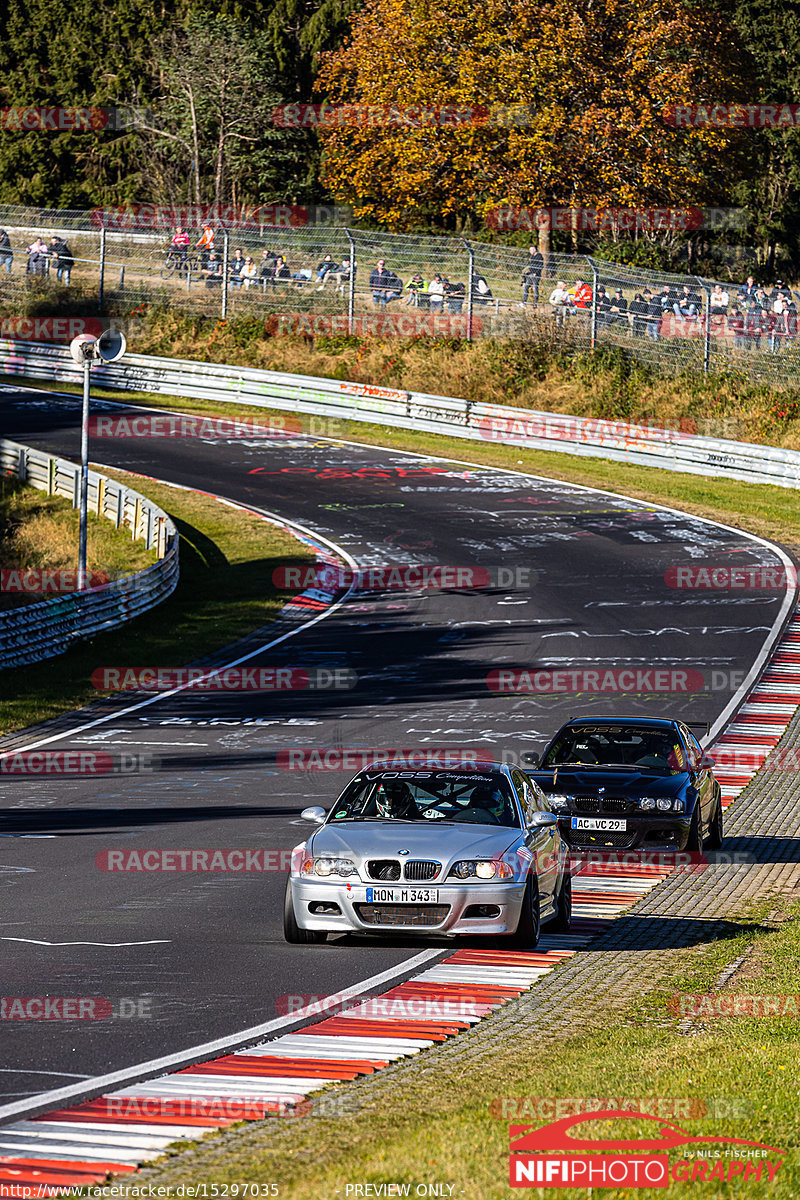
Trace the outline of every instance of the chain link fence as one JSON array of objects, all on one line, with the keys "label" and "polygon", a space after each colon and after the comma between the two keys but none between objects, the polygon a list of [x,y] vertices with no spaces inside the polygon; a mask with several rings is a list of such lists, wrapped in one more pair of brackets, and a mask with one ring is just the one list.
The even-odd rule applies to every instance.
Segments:
[{"label": "chain link fence", "polygon": [[[44,306],[54,288],[69,286],[96,300],[98,315],[126,316],[142,305],[164,304],[184,313],[219,317],[252,316],[271,334],[484,337],[542,342],[557,349],[618,347],[640,361],[668,372],[736,372],[750,379],[778,385],[800,382],[799,294],[775,281],[765,288],[631,267],[583,256],[552,253],[537,264],[529,250],[454,237],[413,236],[348,228],[323,222],[291,225],[296,212],[287,208],[282,224],[265,224],[260,215],[216,224],[213,249],[199,247],[200,228],[187,228],[190,246],[181,252],[170,248],[175,210],[141,210],[129,219],[117,210],[71,211],[0,206],[0,226],[9,234],[10,252],[0,244],[0,302],[6,310]],[[49,246],[54,235],[67,240],[72,264],[66,272],[59,257],[30,250],[37,235]],[[13,326],[6,323],[5,335],[14,337]]]}]

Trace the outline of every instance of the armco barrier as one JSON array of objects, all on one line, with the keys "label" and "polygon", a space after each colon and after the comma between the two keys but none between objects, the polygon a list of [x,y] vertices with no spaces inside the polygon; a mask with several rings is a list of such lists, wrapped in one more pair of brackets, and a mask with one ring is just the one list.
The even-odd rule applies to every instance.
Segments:
[{"label": "armco barrier", "polygon": [[[133,539],[143,539],[148,548],[157,547],[158,561],[150,567],[96,587],[0,612],[0,668],[14,667],[53,657],[68,649],[74,641],[116,627],[153,607],[171,594],[179,581],[178,534],[170,518],[155,504],[115,480],[89,472],[88,509],[130,530]],[[69,498],[77,507],[81,469],[71,462],[7,440],[0,440],[0,467],[4,476],[15,475],[36,488]]]},{"label": "armco barrier", "polygon": [[[96,382],[115,388],[250,405],[438,433],[456,437],[586,456],[608,458],[647,466],[793,488],[800,486],[800,452],[625,423],[485,404],[370,385],[215,364],[129,354],[122,363],[94,368]],[[0,363],[6,374],[42,380],[79,382],[80,372],[65,349],[28,342],[0,340]]]}]

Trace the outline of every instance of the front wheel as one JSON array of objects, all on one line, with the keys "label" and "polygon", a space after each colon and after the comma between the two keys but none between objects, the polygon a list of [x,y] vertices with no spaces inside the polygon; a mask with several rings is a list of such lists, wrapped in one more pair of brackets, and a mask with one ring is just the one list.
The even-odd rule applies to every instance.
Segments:
[{"label": "front wheel", "polygon": [[168,279],[173,275],[178,267],[178,257],[172,254],[168,254],[165,259],[160,274],[162,279]]},{"label": "front wheel", "polygon": [[703,848],[703,835],[700,802],[698,797],[693,814],[686,849],[691,852],[702,852]]},{"label": "front wheel", "polygon": [[722,844],[724,835],[723,828],[723,812],[721,799],[720,795],[710,824],[708,842],[709,848],[716,850],[720,848]]},{"label": "front wheel", "polygon": [[572,878],[568,869],[564,875],[559,893],[556,916],[551,924],[554,931],[567,932],[571,929],[572,915]]},{"label": "front wheel", "polygon": [[288,879],[285,894],[283,924],[285,941],[290,944],[305,944],[320,943],[326,940],[327,935],[324,931],[306,930],[299,927],[296,921],[292,894],[291,879]]},{"label": "front wheel", "polygon": [[506,945],[511,948],[523,950],[531,950],[535,948],[539,940],[541,926],[538,881],[535,875],[531,875],[526,886],[519,921],[516,931],[512,934],[507,936]]}]

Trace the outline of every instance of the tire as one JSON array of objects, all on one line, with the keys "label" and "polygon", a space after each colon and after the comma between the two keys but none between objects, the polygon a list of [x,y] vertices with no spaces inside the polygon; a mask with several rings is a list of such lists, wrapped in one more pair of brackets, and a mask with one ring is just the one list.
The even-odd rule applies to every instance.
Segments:
[{"label": "tire", "polygon": [[720,795],[710,824],[708,838],[708,846],[710,849],[717,850],[721,848],[724,836],[723,823],[723,811]]},{"label": "tire", "polygon": [[296,921],[291,888],[291,880],[287,880],[284,905],[283,927],[285,941],[290,944],[307,944],[320,943],[326,940],[327,935],[324,931],[306,930],[299,927]]},{"label": "tire", "polygon": [[172,277],[177,269],[178,263],[176,257],[172,255],[168,255],[165,259],[160,274],[162,279],[167,279]]},{"label": "tire", "polygon": [[535,875],[530,875],[525,890],[518,926],[514,933],[506,936],[504,940],[506,947],[523,950],[533,950],[539,942],[541,925],[540,914],[538,881]]},{"label": "tire", "polygon": [[559,893],[556,917],[551,923],[551,927],[554,931],[567,932],[571,929],[572,915],[572,891],[571,874],[566,870]]},{"label": "tire", "polygon": [[686,846],[686,850],[693,852],[702,852],[704,844],[703,831],[701,817],[700,801],[698,800],[695,805],[690,827],[689,836]]}]

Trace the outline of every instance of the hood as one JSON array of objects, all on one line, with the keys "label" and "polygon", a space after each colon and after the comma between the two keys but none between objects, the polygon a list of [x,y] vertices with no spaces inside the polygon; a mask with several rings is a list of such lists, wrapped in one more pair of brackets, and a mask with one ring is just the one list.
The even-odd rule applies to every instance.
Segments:
[{"label": "hood", "polygon": [[610,795],[621,797],[634,798],[644,795],[656,797],[674,797],[682,792],[690,780],[687,772],[666,776],[647,771],[629,770],[616,771],[606,767],[585,769],[575,768],[558,768],[555,788],[553,784],[553,769],[528,771],[546,794],[555,792],[588,796],[595,795],[601,786]]},{"label": "hood", "polygon": [[367,858],[379,857],[398,858],[400,849],[409,851],[400,858],[434,859],[443,862],[475,857],[486,858],[503,852],[521,840],[521,829],[487,825],[435,823],[431,821],[406,822],[386,820],[358,822],[352,821],[328,824],[315,832],[309,842],[308,851],[314,855],[328,855]]}]

